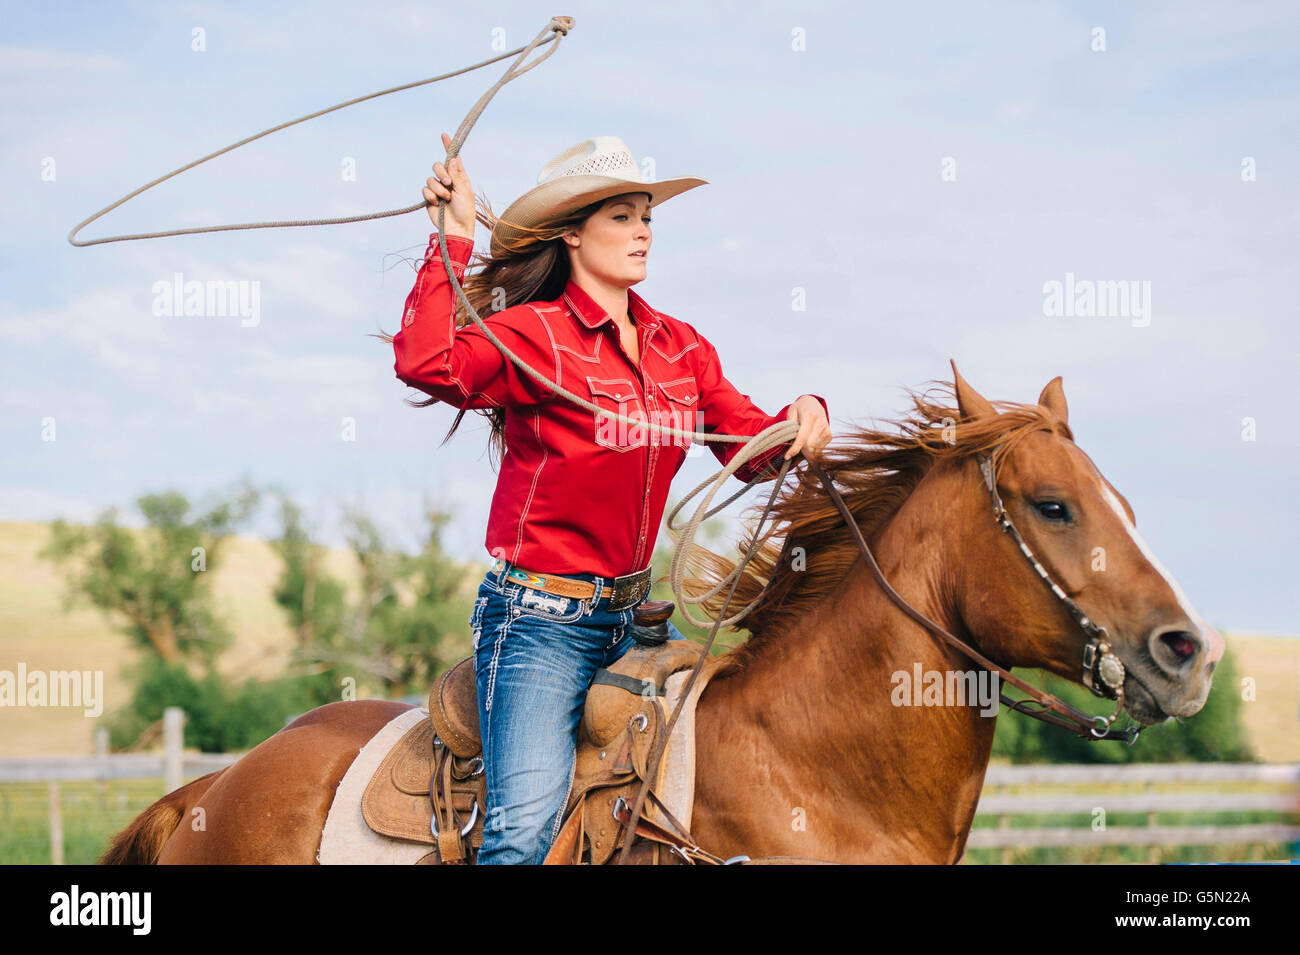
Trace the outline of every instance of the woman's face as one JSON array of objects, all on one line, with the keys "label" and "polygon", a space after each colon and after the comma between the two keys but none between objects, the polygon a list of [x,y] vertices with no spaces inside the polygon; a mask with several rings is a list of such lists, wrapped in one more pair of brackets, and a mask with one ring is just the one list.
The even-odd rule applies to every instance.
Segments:
[{"label": "woman's face", "polygon": [[580,230],[566,237],[574,274],[580,276],[587,275],[609,285],[627,287],[645,280],[648,254],[652,240],[649,196],[645,193],[630,193],[610,198],[584,222]]}]

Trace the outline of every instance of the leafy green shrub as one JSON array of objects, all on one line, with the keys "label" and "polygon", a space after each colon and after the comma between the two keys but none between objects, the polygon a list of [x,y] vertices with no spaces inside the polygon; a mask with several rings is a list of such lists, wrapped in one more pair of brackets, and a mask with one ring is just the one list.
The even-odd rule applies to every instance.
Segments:
[{"label": "leafy green shrub", "polygon": [[[992,755],[1009,758],[1012,763],[1104,763],[1209,761],[1218,762],[1250,761],[1254,759],[1242,721],[1238,674],[1233,656],[1229,652],[1219,662],[1208,699],[1199,714],[1184,720],[1174,719],[1143,730],[1138,741],[1131,747],[1111,742],[1097,742],[1081,739],[1062,729],[1004,709],[998,719]],[[1040,671],[1030,671],[1022,678],[1085,712],[1110,715],[1115,703],[1096,697],[1086,688]],[[1126,725],[1126,717],[1120,716],[1119,725]]]},{"label": "leafy green shrub", "polygon": [[341,697],[332,673],[287,676],[268,681],[249,680],[233,685],[214,672],[197,678],[181,665],[169,664],[154,655],[143,659],[132,676],[136,688],[132,701],[108,719],[111,744],[118,749],[134,743],[148,727],[160,720],[166,707],[177,706],[185,711],[184,745],[206,752],[229,752],[249,749],[282,729],[287,719]]}]

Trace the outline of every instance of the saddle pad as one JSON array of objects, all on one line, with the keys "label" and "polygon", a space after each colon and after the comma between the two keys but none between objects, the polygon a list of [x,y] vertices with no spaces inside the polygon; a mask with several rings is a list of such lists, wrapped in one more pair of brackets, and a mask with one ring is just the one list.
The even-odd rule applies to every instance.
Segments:
[{"label": "saddle pad", "polygon": [[338,786],[323,829],[316,861],[321,864],[413,864],[431,851],[428,845],[384,837],[372,831],[363,818],[361,807],[362,795],[379,765],[406,733],[428,717],[427,709],[417,707],[406,711],[388,723],[361,749]]},{"label": "saddle pad", "polygon": [[[711,660],[704,665],[674,727],[656,775],[655,790],[669,811],[689,829],[691,823],[694,800],[695,772],[695,712],[698,699],[708,684],[715,668]],[[670,675],[665,682],[666,693],[662,703],[665,725],[675,709],[691,670],[687,669]],[[642,814],[672,830],[652,801],[647,801]]]},{"label": "saddle pad", "polygon": [[[362,795],[361,810],[363,819],[372,830],[383,836],[428,845],[431,851],[436,842],[431,826],[433,816],[429,793],[434,757],[433,749],[434,731],[430,720],[424,719],[408,730],[381,761]],[[474,807],[476,796],[471,790],[449,794],[455,808],[467,815]]]}]

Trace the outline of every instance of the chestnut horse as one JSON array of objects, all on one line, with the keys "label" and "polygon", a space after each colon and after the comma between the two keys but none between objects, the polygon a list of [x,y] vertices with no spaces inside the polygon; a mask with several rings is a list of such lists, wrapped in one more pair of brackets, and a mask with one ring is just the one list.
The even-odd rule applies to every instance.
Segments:
[{"label": "chestnut horse", "polygon": [[[974,663],[908,618],[876,585],[848,528],[815,476],[800,468],[780,491],[772,516],[779,531],[748,564],[731,605],[739,608],[768,589],[744,623],[750,640],[728,653],[698,702],[696,793],[691,830],[699,845],[720,856],[790,856],[862,863],[954,863],[962,856],[991,752],[997,705],[900,705],[900,674],[977,670]],[[1006,512],[1056,583],[1105,630],[1126,674],[1123,686],[1128,713],[1143,726],[1200,711],[1224,640],[1197,613],[1138,536],[1131,508],[1073,441],[1060,377],[1047,384],[1035,405],[987,402],[954,369],[955,409],[912,392],[912,409],[888,432],[858,427],[821,455],[891,585],[913,606],[1003,667],[1038,667],[1079,683],[1085,634],[995,520],[975,455],[991,451]],[[334,791],[361,746],[408,706],[392,701],[332,702],[306,714],[226,768],[190,783],[157,801],[115,838],[105,863],[313,863]],[[705,555],[706,568],[687,588],[698,595],[733,564],[716,555]],[[190,824],[201,806],[204,826]]]}]

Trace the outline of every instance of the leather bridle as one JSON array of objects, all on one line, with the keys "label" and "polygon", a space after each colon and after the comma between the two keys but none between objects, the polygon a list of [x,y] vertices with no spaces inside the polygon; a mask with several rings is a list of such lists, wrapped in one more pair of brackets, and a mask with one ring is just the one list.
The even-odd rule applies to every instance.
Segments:
[{"label": "leather bridle", "polygon": [[852,533],[867,564],[880,587],[907,615],[948,644],[1029,696],[1019,700],[1000,693],[1000,701],[1014,711],[1071,731],[1081,738],[1092,740],[1122,740],[1132,746],[1141,729],[1136,724],[1117,731],[1111,727],[1125,707],[1124,690],[1125,668],[1114,652],[1107,638],[1107,631],[1088,616],[1051,577],[1050,573],[1036,557],[1010,519],[998,493],[991,454],[979,453],[977,460],[992,502],[994,518],[1004,532],[1010,535],[1033,568],[1089,638],[1082,655],[1082,681],[1096,696],[1116,700],[1117,706],[1112,716],[1092,716],[1020,679],[917,610],[892,588],[880,569],[855,520],[827,472],[816,460],[809,459],[809,467],[818,477]]}]

